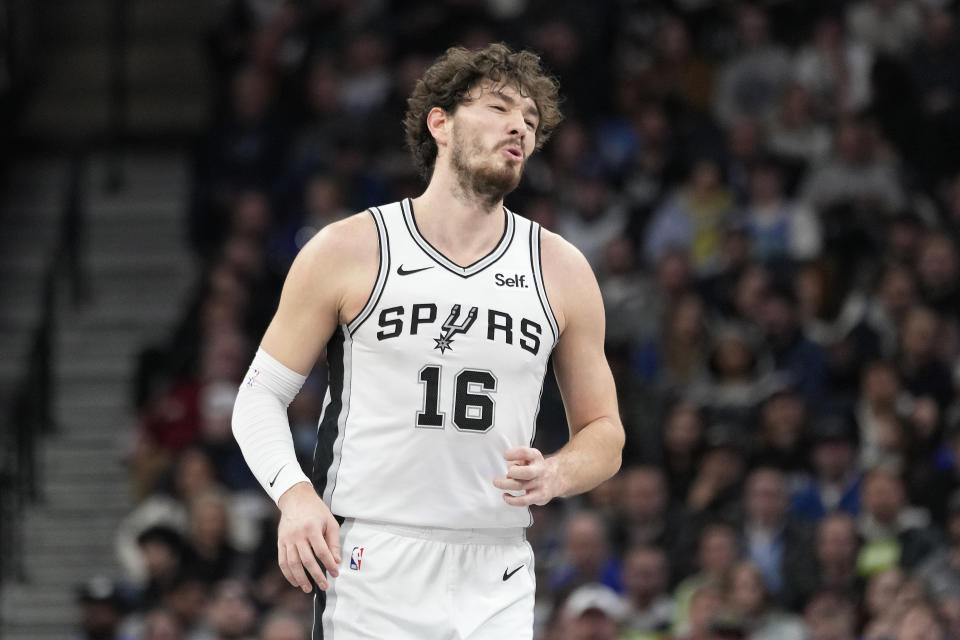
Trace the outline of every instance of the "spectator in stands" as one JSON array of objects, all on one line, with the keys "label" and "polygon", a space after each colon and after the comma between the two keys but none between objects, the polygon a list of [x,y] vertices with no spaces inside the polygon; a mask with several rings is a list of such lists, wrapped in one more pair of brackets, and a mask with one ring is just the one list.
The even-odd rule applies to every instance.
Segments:
[{"label": "spectator in stands", "polygon": [[761,265],[752,264],[743,269],[737,281],[733,293],[730,306],[733,321],[743,323],[752,328],[758,328],[764,301],[768,291],[772,284],[771,273]]},{"label": "spectator in stands", "polygon": [[721,171],[733,193],[737,206],[743,206],[750,195],[750,176],[752,168],[760,162],[766,154],[766,142],[763,122],[756,118],[744,117],[732,123],[726,130],[725,152]]},{"label": "spectator in stands", "polygon": [[769,394],[762,401],[758,410],[758,426],[752,459],[752,466],[771,466],[780,469],[785,475],[791,492],[803,483],[809,467],[807,422],[808,407],[790,380],[783,380],[769,388]]},{"label": "spectator in stands", "polygon": [[[716,521],[704,525],[700,530],[697,543],[696,556],[697,565],[696,571],[680,582],[674,592],[675,611],[674,628],[676,633],[695,627],[705,629],[710,619],[719,609],[722,598],[717,590],[719,586],[727,584],[732,570],[741,555],[740,543],[736,530],[724,522]],[[697,593],[705,589],[703,596],[708,596],[707,601],[698,605],[695,601]],[[714,603],[714,595],[718,599]]]},{"label": "spectator in stands", "polygon": [[911,82],[911,89],[920,108],[920,115],[927,131],[925,150],[931,157],[918,161],[932,165],[935,179],[944,178],[958,167],[949,141],[960,135],[960,62],[960,38],[958,38],[956,10],[944,4],[931,3],[926,8],[924,37],[908,58],[907,65]]},{"label": "spectator in stands", "polygon": [[903,58],[922,34],[923,17],[917,3],[910,0],[858,0],[849,5],[846,18],[853,37],[870,47],[878,53]]},{"label": "spectator in stands", "polygon": [[[896,168],[892,161],[884,157],[870,124],[861,118],[845,117],[838,122],[834,136],[834,150],[831,158],[810,171],[801,188],[801,197],[824,216],[829,216],[831,209],[837,205],[853,204],[861,207],[870,214],[870,224],[876,225],[880,220],[877,215],[890,214],[902,209],[906,199]],[[841,221],[826,219],[823,224],[830,229]]]},{"label": "spectator in stands", "polygon": [[731,571],[729,590],[726,599],[726,608],[739,619],[743,621],[750,640],[805,640],[804,629],[798,617],[787,613],[780,608],[773,600],[758,566],[747,560],[737,564]]},{"label": "spectator in stands", "polygon": [[670,570],[666,553],[659,547],[639,545],[629,548],[624,555],[623,577],[626,601],[629,605],[629,612],[624,623],[624,632],[627,638],[652,638],[665,634],[669,631],[674,615],[674,602],[668,591]]},{"label": "spectator in stands", "polygon": [[627,204],[632,209],[632,219],[628,231],[631,238],[637,242],[642,236],[643,228],[651,214],[667,192],[683,173],[678,146],[676,142],[677,133],[662,103],[650,102],[639,107],[633,121],[637,147],[631,165],[625,169],[622,188]]},{"label": "spectator in stands", "polygon": [[170,480],[162,483],[160,487],[123,519],[118,526],[115,541],[118,557],[128,578],[140,584],[147,575],[141,548],[138,541],[140,535],[151,527],[159,526],[171,529],[181,534],[186,531],[188,518],[187,505],[194,497],[217,486],[216,471],[209,457],[201,449],[193,447],[184,451],[177,459],[170,474]]},{"label": "spectator in stands", "polygon": [[792,608],[797,608],[803,603],[823,592],[831,592],[852,603],[861,602],[865,585],[862,578],[857,571],[857,561],[860,543],[853,517],[843,512],[832,512],[824,517],[817,523],[815,541],[814,558],[812,563],[800,569],[792,581],[793,587],[790,593],[786,594],[785,602]]},{"label": "spectator in stands", "polygon": [[574,588],[589,583],[598,582],[621,594],[623,590],[620,563],[619,559],[612,553],[609,529],[607,523],[596,513],[586,510],[581,510],[570,516],[564,526],[563,554],[549,577],[549,587],[556,594],[570,593]]},{"label": "spectator in stands", "polygon": [[852,274],[844,273],[840,266],[831,261],[820,260],[802,265],[797,273],[795,285],[804,334],[823,349],[827,368],[827,384],[835,401],[845,405],[852,403],[855,399],[860,373],[866,363],[882,356],[881,336],[867,318],[868,304],[866,296],[850,284]]},{"label": "spectator in stands", "polygon": [[774,598],[781,599],[788,593],[795,590],[794,580],[811,562],[809,529],[789,516],[789,496],[785,478],[779,470],[769,467],[760,467],[751,472],[746,481],[744,501],[744,515],[742,528],[744,543],[744,556],[755,564],[763,577],[766,589]]},{"label": "spectator in stands", "polygon": [[655,321],[645,316],[655,316],[650,308],[646,283],[637,268],[636,248],[628,237],[621,236],[611,240],[604,249],[603,261],[598,277],[605,308],[607,324],[606,339],[608,343],[619,344],[636,344],[645,324],[650,324]]},{"label": "spectator in stands", "polygon": [[687,515],[679,504],[671,504],[663,471],[659,467],[648,465],[625,468],[619,475],[620,483],[616,513],[619,517],[614,526],[618,552],[622,555],[628,548],[657,546],[666,553],[667,567],[685,565],[682,556],[687,550],[692,541],[687,538],[690,526]]},{"label": "spectator in stands", "polygon": [[704,442],[704,419],[700,408],[689,402],[678,401],[667,411],[663,435],[663,465],[671,503],[685,502],[691,484],[696,476]]},{"label": "spectator in stands", "polygon": [[729,125],[745,115],[769,120],[778,105],[782,92],[789,80],[791,73],[789,57],[784,49],[770,39],[768,20],[764,10],[752,5],[740,5],[737,16],[737,33],[740,49],[720,70],[714,102],[714,111],[716,118],[721,125]]},{"label": "spectator in stands", "polygon": [[205,612],[211,593],[209,584],[196,575],[194,571],[188,568],[180,574],[171,587],[164,603],[164,608],[174,615],[186,638],[203,637],[201,634],[205,632]]},{"label": "spectator in stands", "polygon": [[785,286],[778,286],[769,288],[762,300],[760,312],[760,321],[765,340],[765,345],[771,354],[775,370],[791,377],[807,403],[822,401],[823,386],[826,370],[826,363],[823,350],[806,336],[800,323],[797,297],[792,288]]},{"label": "spectator in stands", "polygon": [[627,612],[627,606],[617,593],[605,585],[593,583],[583,585],[572,592],[566,600],[562,612],[562,640],[615,640],[619,637],[620,625]]},{"label": "spectator in stands", "polygon": [[[920,297],[923,303],[939,313],[955,327],[960,319],[960,258],[956,241],[946,233],[933,231],[927,234],[921,239],[916,267]],[[955,346],[948,351],[955,351]],[[956,340],[955,334],[952,339]]]},{"label": "spectator in stands", "polygon": [[227,214],[230,202],[240,191],[250,188],[270,189],[278,178],[283,165],[275,160],[284,157],[287,137],[282,121],[273,110],[274,89],[272,78],[262,70],[250,67],[237,71],[232,80],[230,117],[216,123],[203,142],[197,155],[197,169],[193,211],[190,218],[191,238],[195,249],[202,256],[211,256],[221,242],[224,231],[229,229]]},{"label": "spectator in stands", "polygon": [[716,519],[730,519],[736,516],[737,507],[741,493],[743,476],[747,459],[745,448],[748,444],[740,427],[727,423],[716,423],[708,426],[704,439],[704,449],[700,458],[685,501],[686,507],[692,517],[699,523]]},{"label": "spectator in stands", "polygon": [[861,504],[861,513],[858,519],[858,532],[865,541],[858,562],[859,571],[866,576],[899,566],[909,570],[916,568],[940,543],[937,535],[929,527],[929,515],[921,509],[909,505],[906,501],[905,491],[900,477],[884,468],[875,468],[867,473],[862,487]]},{"label": "spectator in stands", "polygon": [[809,640],[854,640],[858,637],[856,633],[856,620],[857,616],[855,606],[851,601],[836,593],[827,590],[819,592],[810,598],[804,608],[804,620]]},{"label": "spectator in stands", "polygon": [[870,327],[879,335],[882,355],[887,359],[895,356],[899,347],[899,330],[909,310],[914,306],[918,299],[916,278],[912,270],[905,266],[896,264],[886,264],[880,273],[875,289],[869,302],[866,319]]},{"label": "spectator in stands", "polygon": [[662,328],[663,334],[649,339],[639,347],[634,359],[637,374],[666,395],[675,395],[685,386],[701,380],[706,372],[708,339],[704,306],[700,297],[693,293],[687,293],[676,298],[668,310]]},{"label": "spectator in stands", "polygon": [[679,610],[675,625],[674,637],[678,640],[716,640],[716,636],[712,632],[712,625],[722,610],[724,600],[721,583],[710,581],[699,584],[694,588],[689,597],[688,607],[681,618]]},{"label": "spectator in stands", "polygon": [[595,271],[599,271],[602,265],[606,247],[613,241],[624,235],[628,222],[628,212],[602,175],[602,168],[598,165],[582,167],[574,176],[567,199],[561,204],[557,221],[557,232],[567,239],[582,252]]},{"label": "spectator in stands", "polygon": [[77,594],[77,602],[80,607],[79,629],[70,637],[74,640],[133,640],[130,636],[120,633],[120,623],[123,615],[124,603],[117,585],[107,578],[101,576],[90,579],[79,587]]},{"label": "spectator in stands", "polygon": [[255,633],[258,625],[258,613],[253,600],[245,583],[239,580],[224,580],[216,585],[212,598],[207,609],[206,617],[209,633],[207,637],[211,640],[251,640],[255,637]]},{"label": "spectator in stands", "polygon": [[800,261],[813,259],[820,253],[822,244],[821,232],[818,221],[809,208],[786,197],[784,190],[783,174],[777,160],[771,157],[758,158],[750,169],[749,180],[749,198],[739,215],[749,240],[753,259],[767,263],[777,263],[785,260]]},{"label": "spectator in stands", "polygon": [[839,511],[855,517],[860,511],[860,495],[862,476],[856,465],[857,451],[857,436],[852,419],[842,414],[826,414],[817,419],[811,437],[812,444],[811,459],[813,471],[799,487],[793,496],[790,509],[793,514],[804,521],[814,523],[830,513]]},{"label": "spectator in stands", "polygon": [[895,638],[897,640],[943,640],[943,629],[936,613],[927,603],[920,602],[914,605],[907,610],[898,627]]},{"label": "spectator in stands", "polygon": [[184,566],[186,549],[183,537],[175,529],[162,525],[154,525],[139,534],[137,540],[146,574],[146,581],[138,599],[137,609],[141,611],[149,610],[161,605]]},{"label": "spectator in stands", "polygon": [[858,466],[862,469],[868,469],[880,465],[900,465],[900,454],[896,449],[900,439],[899,422],[909,398],[903,393],[899,373],[892,361],[878,360],[867,365],[862,372],[860,395],[856,409],[856,419],[859,426],[859,439],[860,447]]},{"label": "spectator in stands", "polygon": [[768,143],[769,151],[784,158],[801,171],[811,166],[815,166],[827,158],[832,146],[832,132],[824,123],[814,117],[812,99],[808,90],[802,84],[792,84],[785,89],[777,113],[769,128],[769,136]]},{"label": "spectator in stands", "polygon": [[901,374],[903,388],[917,398],[929,397],[936,402],[938,409],[943,410],[948,406],[954,394],[949,366],[944,360],[944,355],[941,329],[942,317],[931,309],[923,307],[915,307],[905,316],[900,334],[900,349],[898,361],[898,369]]},{"label": "spectator in stands", "polygon": [[229,541],[229,517],[226,496],[221,491],[208,490],[193,498],[189,506],[188,540],[190,552],[189,562],[192,570],[209,583],[213,583],[234,576],[240,559],[236,550]]},{"label": "spectator in stands", "polygon": [[258,637],[262,640],[309,640],[309,633],[307,627],[301,619],[286,612],[280,611],[268,615],[264,620],[260,628],[260,633]]},{"label": "spectator in stands", "polygon": [[795,77],[810,93],[820,115],[825,118],[833,118],[839,115],[858,113],[870,104],[872,93],[870,75],[873,64],[873,55],[868,46],[855,40],[848,39],[841,16],[827,13],[818,20],[814,28],[813,42],[802,48],[795,60]]},{"label": "spectator in stands", "polygon": [[694,47],[687,24],[680,17],[668,16],[661,22],[657,31],[654,46],[654,61],[647,73],[646,82],[658,100],[688,117],[698,117],[709,112],[712,97],[714,68],[710,61],[700,56]]},{"label": "spectator in stands", "polygon": [[755,409],[768,393],[767,375],[770,369],[770,362],[765,353],[758,348],[757,342],[747,327],[731,324],[715,327],[712,333],[713,343],[707,359],[705,374],[688,382],[690,398],[701,407],[712,422],[728,423],[734,430],[743,435],[744,428],[737,425],[746,425],[752,417]]},{"label": "spectator in stands", "polygon": [[939,599],[949,595],[954,596],[960,594],[960,492],[954,492],[947,504],[948,509],[945,526],[946,538],[946,544],[936,549],[917,567],[915,574],[924,584],[928,592],[935,598]]},{"label": "spectator in stands", "polygon": [[168,611],[163,609],[155,609],[147,614],[144,625],[142,640],[183,640],[184,636],[180,624],[174,615]]},{"label": "spectator in stands", "polygon": [[647,229],[644,244],[644,254],[648,264],[655,264],[668,250],[680,248],[689,251],[695,273],[700,276],[712,275],[719,267],[722,226],[734,207],[732,193],[722,180],[719,163],[704,155],[693,162],[687,179],[679,189],[665,200],[661,207],[655,211]]}]

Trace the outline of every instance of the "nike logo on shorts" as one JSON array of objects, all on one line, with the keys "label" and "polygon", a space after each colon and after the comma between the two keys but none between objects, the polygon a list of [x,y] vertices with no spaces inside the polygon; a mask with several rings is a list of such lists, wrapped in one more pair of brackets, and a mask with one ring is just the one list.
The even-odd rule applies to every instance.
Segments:
[{"label": "nike logo on shorts", "polygon": [[277,472],[274,477],[269,483],[269,486],[272,488],[281,471],[285,468],[286,464],[283,464]]},{"label": "nike logo on shorts", "polygon": [[512,572],[505,569],[502,580],[506,581],[521,569],[526,564],[522,564],[515,568]]},{"label": "nike logo on shorts", "polygon": [[410,275],[416,273],[433,268],[433,265],[427,267],[405,270],[402,264],[397,268],[397,274],[401,276]]}]

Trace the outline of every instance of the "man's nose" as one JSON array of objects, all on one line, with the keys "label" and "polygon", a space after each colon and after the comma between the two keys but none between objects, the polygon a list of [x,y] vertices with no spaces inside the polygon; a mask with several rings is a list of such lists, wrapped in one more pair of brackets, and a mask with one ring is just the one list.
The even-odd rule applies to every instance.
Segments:
[{"label": "man's nose", "polygon": [[518,110],[512,110],[510,119],[509,119],[511,135],[516,135],[521,137],[521,139],[526,135],[526,126],[522,112]]}]

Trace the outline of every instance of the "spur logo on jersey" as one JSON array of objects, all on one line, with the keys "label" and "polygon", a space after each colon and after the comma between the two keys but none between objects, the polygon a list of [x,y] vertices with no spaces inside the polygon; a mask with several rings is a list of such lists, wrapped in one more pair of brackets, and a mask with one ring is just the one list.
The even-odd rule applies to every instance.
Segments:
[{"label": "spur logo on jersey", "polygon": [[[440,327],[440,336],[434,339],[434,349],[443,353],[452,350],[455,336],[469,336],[517,346],[535,356],[539,351],[543,329],[540,324],[527,318],[516,318],[509,313],[494,309],[483,310],[473,305],[464,315],[461,304],[453,304]],[[375,335],[379,341],[394,339],[404,335],[418,336],[425,325],[435,325],[441,316],[436,303],[417,303],[412,305],[391,307],[381,310],[378,316],[378,331]],[[486,317],[486,330],[484,335],[481,323],[479,331],[473,328],[477,319]]]},{"label": "spur logo on jersey", "polygon": [[364,547],[355,546],[352,551],[350,561],[350,569],[354,570],[359,571],[361,567],[364,550]]},{"label": "spur logo on jersey", "polygon": [[457,324],[460,314],[461,305],[455,304],[446,320],[442,326],[442,332],[440,337],[434,339],[436,344],[434,348],[439,349],[442,355],[448,349],[452,349],[453,336],[458,334],[465,333],[471,328],[477,317],[478,311],[478,307],[471,307],[466,317],[462,323]]}]

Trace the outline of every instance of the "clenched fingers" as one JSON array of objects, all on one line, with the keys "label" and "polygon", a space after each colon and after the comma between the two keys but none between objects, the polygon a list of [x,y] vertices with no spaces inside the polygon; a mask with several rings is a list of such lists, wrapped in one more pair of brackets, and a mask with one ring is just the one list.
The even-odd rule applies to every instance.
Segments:
[{"label": "clenched fingers", "polygon": [[536,479],[539,475],[541,470],[540,465],[536,464],[524,465],[526,466],[511,465],[508,470],[507,477],[516,480],[527,481]]},{"label": "clenched fingers", "polygon": [[495,478],[493,481],[494,486],[505,491],[516,491],[525,490],[529,483],[513,479],[509,477],[504,478]]},{"label": "clenched fingers", "polygon": [[544,504],[550,500],[540,488],[529,490],[523,495],[516,496],[508,493],[503,494],[503,499],[508,505],[520,507],[529,506],[535,504]]}]

